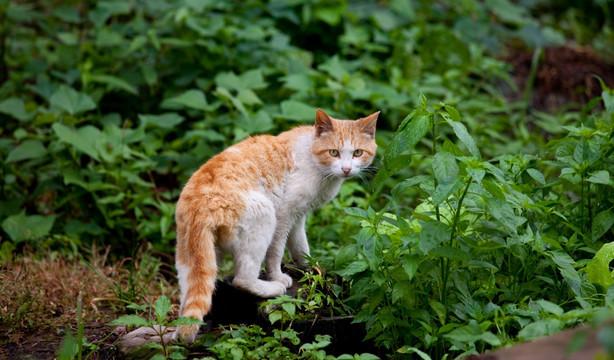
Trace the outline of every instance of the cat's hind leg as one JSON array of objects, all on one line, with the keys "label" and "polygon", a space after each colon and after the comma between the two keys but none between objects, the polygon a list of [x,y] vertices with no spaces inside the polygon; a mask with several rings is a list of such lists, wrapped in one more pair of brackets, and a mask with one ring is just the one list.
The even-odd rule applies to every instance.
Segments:
[{"label": "cat's hind leg", "polygon": [[278,281],[266,281],[259,279],[260,270],[276,229],[276,217],[274,204],[263,194],[256,192],[250,192],[246,197],[246,210],[237,227],[236,238],[231,241],[228,247],[233,257],[235,275],[233,281],[235,287],[265,298],[275,297],[286,292],[286,286]]}]

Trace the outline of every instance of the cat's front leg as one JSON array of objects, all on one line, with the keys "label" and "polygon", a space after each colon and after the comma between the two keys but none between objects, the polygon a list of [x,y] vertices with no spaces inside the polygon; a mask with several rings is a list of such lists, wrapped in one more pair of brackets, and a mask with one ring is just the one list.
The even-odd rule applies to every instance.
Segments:
[{"label": "cat's front leg", "polygon": [[281,271],[281,264],[289,233],[292,229],[293,222],[287,218],[283,219],[278,218],[277,227],[272,241],[267,251],[265,264],[268,277],[272,280],[280,282],[288,288],[292,286],[293,281],[291,277]]},{"label": "cat's front leg", "polygon": [[287,243],[286,247],[288,248],[290,255],[292,259],[296,265],[302,265],[306,263],[306,259],[305,257],[310,255],[309,245],[307,239],[305,228],[305,224],[306,216],[301,216],[294,224],[289,234]]}]

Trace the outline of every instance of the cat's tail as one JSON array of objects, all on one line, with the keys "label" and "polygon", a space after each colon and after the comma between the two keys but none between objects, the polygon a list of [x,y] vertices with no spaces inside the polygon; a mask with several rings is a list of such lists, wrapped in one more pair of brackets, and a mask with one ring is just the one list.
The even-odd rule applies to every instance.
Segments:
[{"label": "cat's tail", "polygon": [[[214,232],[201,224],[190,222],[184,232],[178,227],[178,233],[176,266],[182,295],[181,299],[180,316],[193,318],[202,321],[204,316],[210,311],[217,273],[217,269]],[[195,342],[200,325],[187,326],[183,325],[178,327],[174,337],[180,336],[187,344]]]}]

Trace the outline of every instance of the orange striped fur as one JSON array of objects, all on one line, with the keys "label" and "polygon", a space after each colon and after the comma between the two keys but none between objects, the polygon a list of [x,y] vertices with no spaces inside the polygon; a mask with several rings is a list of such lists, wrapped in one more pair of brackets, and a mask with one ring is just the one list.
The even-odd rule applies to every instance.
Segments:
[{"label": "orange striped fur", "polygon": [[[376,148],[374,138],[376,122],[379,112],[355,121],[333,119],[318,109],[315,125],[299,127],[275,136],[264,135],[247,138],[212,158],[193,174],[182,191],[176,209],[177,237],[176,264],[181,292],[181,316],[192,317],[201,320],[209,312],[217,274],[217,258],[220,251],[230,251],[235,265],[234,286],[264,297],[272,297],[282,294],[292,283],[291,278],[281,272],[281,260],[286,246],[294,261],[301,262],[309,251],[304,229],[305,216],[314,208],[332,199],[337,193],[342,182],[371,164]],[[195,340],[199,326],[180,326],[176,334],[190,344]],[[257,279],[263,260],[266,264],[269,281]]]}]

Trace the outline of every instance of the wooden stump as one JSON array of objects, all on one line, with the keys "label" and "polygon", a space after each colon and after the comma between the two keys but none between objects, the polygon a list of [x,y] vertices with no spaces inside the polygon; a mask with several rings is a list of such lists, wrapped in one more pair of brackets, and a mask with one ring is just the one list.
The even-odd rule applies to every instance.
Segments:
[{"label": "wooden stump", "polygon": [[[575,328],[567,330],[557,334],[545,337],[532,341],[515,345],[510,347],[493,351],[485,354],[469,356],[466,360],[571,360],[579,360],[596,359],[597,355],[602,354],[604,359],[606,353],[604,348],[601,346],[596,337],[596,333],[598,329],[593,329],[587,326],[580,326]],[[586,336],[581,348],[574,352],[567,354],[569,346],[574,336],[580,335],[581,332],[585,332]]]}]

